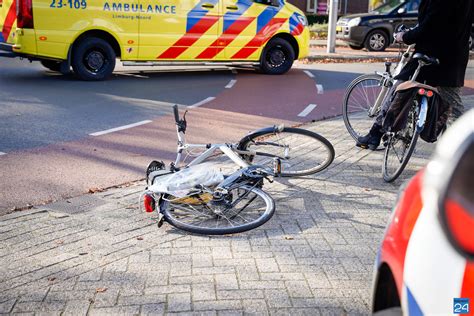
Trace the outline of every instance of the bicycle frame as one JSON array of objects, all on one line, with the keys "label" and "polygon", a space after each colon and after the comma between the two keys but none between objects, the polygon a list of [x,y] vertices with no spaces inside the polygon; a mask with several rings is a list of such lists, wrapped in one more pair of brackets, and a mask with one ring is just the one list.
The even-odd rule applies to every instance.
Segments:
[{"label": "bicycle frame", "polygon": [[375,116],[386,99],[391,93],[387,93],[391,90],[391,88],[398,82],[392,78],[397,76],[408,62],[411,58],[411,52],[415,45],[409,45],[405,52],[403,53],[399,62],[397,65],[393,74],[390,72],[390,68],[388,66],[386,71],[382,73],[380,71],[375,73],[383,77],[383,80],[381,84],[382,88],[375,102],[374,106],[369,109],[369,117]]},{"label": "bicycle frame", "polygon": [[237,151],[236,146],[232,144],[190,144],[186,143],[185,135],[184,132],[180,131],[178,125],[176,128],[178,137],[177,156],[174,165],[178,167],[181,162],[182,156],[183,151],[190,149],[196,148],[201,149],[207,149],[197,157],[187,164],[187,166],[193,166],[199,164],[203,162],[210,157],[217,151],[219,151],[226,155],[227,157],[240,167],[245,168],[249,167],[249,164],[242,159],[237,153],[237,152],[241,153],[241,151]]}]

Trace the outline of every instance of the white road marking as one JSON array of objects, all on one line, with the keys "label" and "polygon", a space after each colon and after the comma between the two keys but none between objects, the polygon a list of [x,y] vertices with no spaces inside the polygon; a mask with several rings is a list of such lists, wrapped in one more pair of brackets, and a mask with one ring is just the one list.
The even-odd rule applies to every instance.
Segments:
[{"label": "white road marking", "polygon": [[110,133],[127,129],[138,126],[150,123],[153,122],[150,120],[146,120],[135,123],[118,127],[106,130],[93,133],[89,134],[91,136],[99,136]]},{"label": "white road marking", "polygon": [[2,155],[6,155],[6,153],[4,152],[0,152],[0,157]]},{"label": "white road marking", "polygon": [[209,97],[205,99],[192,105],[188,106],[188,108],[196,108],[215,99],[215,97]]},{"label": "white road marking", "polygon": [[309,72],[311,71],[306,70],[304,71],[310,78],[314,78],[315,76],[314,77],[313,73]]},{"label": "white road marking", "polygon": [[305,117],[314,110],[317,106],[316,104],[309,104],[302,112],[298,114],[298,117]]},{"label": "white road marking", "polygon": [[232,88],[234,86],[237,81],[236,79],[233,79],[224,87],[229,89]]},{"label": "white road marking", "polygon": [[323,85],[319,84],[316,84],[317,92],[319,94],[324,94],[324,90]]}]

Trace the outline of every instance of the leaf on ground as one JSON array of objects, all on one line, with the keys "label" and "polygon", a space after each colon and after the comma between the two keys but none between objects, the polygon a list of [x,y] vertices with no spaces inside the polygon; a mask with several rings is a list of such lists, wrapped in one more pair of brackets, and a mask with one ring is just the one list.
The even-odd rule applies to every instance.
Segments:
[{"label": "leaf on ground", "polygon": [[137,237],[137,240],[141,240],[145,239],[141,236]]},{"label": "leaf on ground", "polygon": [[294,237],[290,236],[285,236],[284,238],[287,240],[294,240]]},{"label": "leaf on ground", "polygon": [[102,293],[107,291],[107,288],[103,287],[99,288],[97,288],[96,291],[96,293]]},{"label": "leaf on ground", "polygon": [[50,282],[54,282],[56,279],[56,277],[48,277],[48,281]]},{"label": "leaf on ground", "polygon": [[62,240],[58,240],[57,239],[56,244],[60,244],[59,245],[64,243],[64,241]]},{"label": "leaf on ground", "polygon": [[95,187],[93,188],[89,188],[88,193],[95,193],[102,192],[105,190]]}]

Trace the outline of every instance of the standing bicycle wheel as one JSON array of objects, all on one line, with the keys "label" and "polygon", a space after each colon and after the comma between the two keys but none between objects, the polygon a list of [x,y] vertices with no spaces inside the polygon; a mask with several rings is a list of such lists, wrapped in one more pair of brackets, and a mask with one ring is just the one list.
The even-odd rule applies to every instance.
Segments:
[{"label": "standing bicycle wheel", "polygon": [[[376,102],[380,98],[384,98],[387,90],[383,90],[383,76],[376,74],[369,74],[360,76],[353,80],[347,89],[344,97],[343,106],[343,117],[346,128],[352,137],[356,140],[363,135],[367,134],[373,124],[374,118],[379,114],[381,102]],[[378,103],[378,109],[372,109]]]},{"label": "standing bicycle wheel", "polygon": [[306,130],[298,128],[280,127],[275,126],[266,128],[253,132],[242,139],[239,144],[238,149],[244,151],[248,151],[248,154],[242,154],[243,158],[248,162],[255,165],[261,165],[271,167],[275,159],[279,159],[281,164],[281,171],[280,176],[286,177],[310,175],[323,170],[331,164],[335,155],[333,146],[329,141],[319,134]]},{"label": "standing bicycle wheel", "polygon": [[407,164],[415,148],[419,134],[416,127],[417,117],[417,109],[414,103],[408,115],[407,125],[401,130],[388,137],[387,144],[385,150],[383,165],[382,169],[383,173],[383,179],[387,182],[391,182],[398,178]]},{"label": "standing bicycle wheel", "polygon": [[266,222],[273,216],[275,209],[275,205],[273,200],[268,194],[254,186],[237,184],[217,199],[214,193],[203,190],[180,198],[170,195],[165,195],[162,200],[160,207],[166,221],[177,228],[197,234],[218,235],[238,233],[250,230],[260,226]]}]

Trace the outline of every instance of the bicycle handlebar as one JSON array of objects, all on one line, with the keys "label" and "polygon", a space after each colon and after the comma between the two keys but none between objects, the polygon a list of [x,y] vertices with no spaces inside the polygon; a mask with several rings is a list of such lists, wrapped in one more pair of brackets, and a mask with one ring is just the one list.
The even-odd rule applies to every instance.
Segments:
[{"label": "bicycle handlebar", "polygon": [[178,106],[176,105],[174,105],[173,108],[175,120],[176,123],[179,123],[180,120],[179,115]]}]

